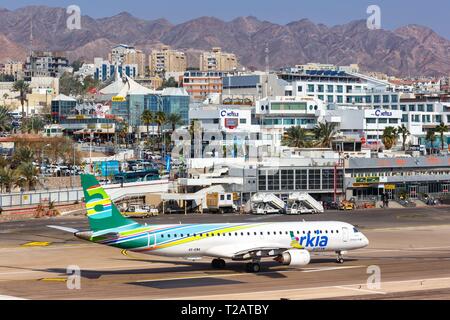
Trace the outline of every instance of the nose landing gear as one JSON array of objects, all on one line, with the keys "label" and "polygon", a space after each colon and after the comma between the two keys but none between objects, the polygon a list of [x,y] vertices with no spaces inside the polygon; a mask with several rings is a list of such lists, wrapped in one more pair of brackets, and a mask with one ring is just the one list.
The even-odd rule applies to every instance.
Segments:
[{"label": "nose landing gear", "polygon": [[341,251],[337,251],[339,252],[336,252],[338,256],[337,255],[336,263],[341,264],[345,263],[344,262],[344,260],[343,255]]}]

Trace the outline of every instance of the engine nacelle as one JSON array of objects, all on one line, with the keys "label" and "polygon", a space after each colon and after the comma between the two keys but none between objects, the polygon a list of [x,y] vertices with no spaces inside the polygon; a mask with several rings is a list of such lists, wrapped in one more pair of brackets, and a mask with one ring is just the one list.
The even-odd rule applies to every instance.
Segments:
[{"label": "engine nacelle", "polygon": [[305,266],[309,264],[311,260],[310,253],[306,250],[289,250],[280,255],[276,260],[284,265],[288,265],[294,267],[300,267]]}]

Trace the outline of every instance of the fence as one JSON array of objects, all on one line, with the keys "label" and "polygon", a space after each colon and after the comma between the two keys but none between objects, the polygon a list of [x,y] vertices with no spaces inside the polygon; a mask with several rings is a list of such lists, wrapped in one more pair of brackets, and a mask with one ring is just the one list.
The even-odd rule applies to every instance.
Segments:
[{"label": "fence", "polygon": [[84,196],[82,189],[68,189],[64,190],[40,191],[34,192],[12,193],[4,194],[0,194],[0,208],[6,208],[20,206],[37,205],[43,202],[68,203],[77,201],[81,201]]}]

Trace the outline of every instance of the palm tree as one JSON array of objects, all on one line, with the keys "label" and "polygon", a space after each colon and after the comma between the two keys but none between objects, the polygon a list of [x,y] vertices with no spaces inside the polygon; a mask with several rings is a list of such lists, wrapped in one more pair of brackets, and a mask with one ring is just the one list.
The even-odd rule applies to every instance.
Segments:
[{"label": "palm tree", "polygon": [[172,129],[172,133],[175,131],[177,126],[183,124],[183,119],[181,115],[176,113],[172,113],[167,116],[167,123],[169,123],[171,125]]},{"label": "palm tree", "polygon": [[396,128],[389,126],[390,127],[386,127],[384,131],[383,130],[382,141],[383,143],[386,149],[386,150],[390,150],[397,142],[398,138],[398,133]]},{"label": "palm tree", "polygon": [[33,161],[35,157],[34,151],[29,147],[27,146],[23,146],[25,147],[20,147],[15,150],[14,152],[13,159],[13,163],[17,166],[18,166],[22,163],[28,163]]},{"label": "palm tree", "polygon": [[402,137],[402,150],[405,151],[406,149],[406,140],[407,138],[410,134],[410,132],[407,127],[403,124],[401,125],[403,126],[398,127],[397,131]]},{"label": "palm tree", "polygon": [[44,129],[45,125],[44,121],[39,117],[32,117],[30,118],[24,119],[22,122],[21,129],[22,133],[33,133],[37,134]]},{"label": "palm tree", "polygon": [[436,139],[436,137],[434,129],[431,129],[427,131],[426,137],[426,141],[430,142],[430,148],[429,150],[431,155],[432,151],[433,147],[434,147],[434,143]]},{"label": "palm tree", "polygon": [[441,149],[443,152],[444,148],[444,144],[445,146],[444,139],[444,134],[448,132],[449,130],[447,126],[442,122],[440,125],[435,128],[435,132],[440,134],[441,145]]},{"label": "palm tree", "polygon": [[154,113],[148,109],[147,109],[145,110],[144,110],[141,116],[141,118],[142,122],[146,125],[147,129],[147,139],[148,139],[150,135],[149,132],[149,127],[153,122],[154,124],[155,118]]},{"label": "palm tree", "polygon": [[16,171],[12,170],[10,166],[5,166],[7,167],[1,167],[0,170],[0,191],[10,192],[15,181],[16,177]]},{"label": "palm tree", "polygon": [[14,83],[13,88],[14,91],[19,92],[19,97],[18,97],[20,100],[22,108],[22,117],[25,117],[24,104],[24,103],[26,100],[26,95],[29,91],[29,84],[27,83],[23,80],[19,80]]},{"label": "palm tree", "polygon": [[29,191],[33,190],[38,181],[38,169],[30,162],[25,162],[27,163],[22,163],[17,169],[18,175],[17,182],[16,182],[18,186],[23,187],[27,185]]},{"label": "palm tree", "polygon": [[161,144],[162,130],[163,125],[167,122],[166,112],[165,114],[163,111],[158,111],[155,116],[155,122],[157,123],[158,127],[158,134],[160,138],[158,144],[158,149],[162,149],[160,148]]},{"label": "palm tree", "polygon": [[318,145],[322,147],[329,148],[331,147],[331,144],[337,134],[336,125],[335,123],[324,122],[326,123],[319,123],[313,130],[315,137],[318,141]]},{"label": "palm tree", "polygon": [[285,134],[283,138],[283,145],[284,145],[295,148],[301,148],[310,147],[311,145],[313,135],[307,130],[300,127],[301,126],[296,126],[288,129]]},{"label": "palm tree", "polygon": [[10,131],[12,127],[12,118],[10,114],[9,113],[10,109],[5,106],[0,106],[0,131]]}]

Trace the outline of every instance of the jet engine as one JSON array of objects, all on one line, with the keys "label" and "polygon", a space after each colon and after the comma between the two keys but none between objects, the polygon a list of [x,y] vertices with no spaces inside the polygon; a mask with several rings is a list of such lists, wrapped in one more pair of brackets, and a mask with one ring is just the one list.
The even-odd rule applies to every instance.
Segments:
[{"label": "jet engine", "polygon": [[300,267],[305,266],[309,264],[311,259],[310,254],[307,250],[290,250],[286,251],[275,259],[277,261],[283,264],[284,265],[288,265],[294,267]]}]

